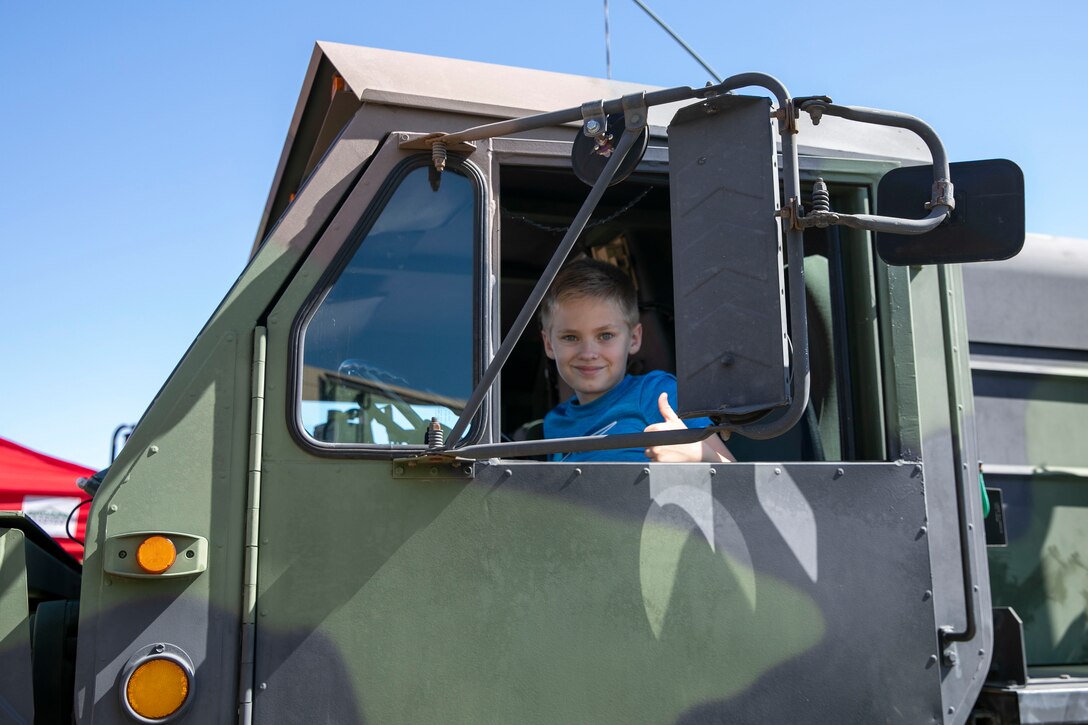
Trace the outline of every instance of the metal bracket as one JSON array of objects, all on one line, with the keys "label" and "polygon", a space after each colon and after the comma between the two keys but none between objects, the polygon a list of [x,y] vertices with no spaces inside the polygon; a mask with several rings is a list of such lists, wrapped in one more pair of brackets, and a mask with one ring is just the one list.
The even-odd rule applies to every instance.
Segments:
[{"label": "metal bracket", "polygon": [[398,147],[404,150],[416,150],[431,151],[434,168],[439,172],[444,171],[449,151],[467,155],[474,153],[476,146],[470,142],[461,141],[450,144],[444,140],[449,134],[439,132],[421,136],[411,137],[405,133],[396,134],[399,142]]},{"label": "metal bracket", "polygon": [[931,194],[932,200],[924,204],[924,208],[928,210],[932,209],[935,205],[942,205],[948,208],[949,213],[955,209],[954,187],[951,181],[945,178],[934,181]]},{"label": "metal bracket", "polygon": [[[435,142],[448,136],[449,134],[438,132],[425,135],[411,135],[407,133],[401,133],[396,135],[398,142],[398,147],[403,150],[413,150],[430,151]],[[460,141],[447,144],[447,150],[463,154],[472,154],[476,149],[476,144],[468,141]]]},{"label": "metal bracket", "polygon": [[621,103],[624,114],[624,121],[626,129],[631,130],[639,130],[645,127],[647,122],[647,109],[645,96],[645,92],[639,92],[627,95],[621,97]]},{"label": "metal bracket", "polygon": [[582,131],[585,136],[592,138],[598,138],[607,132],[608,128],[607,115],[604,109],[604,102],[602,98],[598,100],[583,103],[581,107],[581,113],[583,121],[583,126]]},{"label": "metal bracket", "polygon": [[790,197],[782,207],[777,212],[777,216],[781,217],[784,221],[787,229],[792,229],[799,230],[803,229],[801,222],[803,215],[803,211],[799,200],[795,197]]},{"label": "metal bracket", "polygon": [[796,109],[809,113],[812,122],[814,126],[819,125],[823,115],[824,104],[829,104],[833,103],[832,99],[827,96],[805,96],[792,99]]},{"label": "metal bracket", "polygon": [[448,479],[461,480],[471,480],[475,478],[476,461],[441,455],[428,455],[414,458],[399,458],[393,460],[392,475],[394,480]]},{"label": "metal bracket", "polygon": [[779,130],[780,134],[791,134],[796,135],[798,132],[798,112],[794,99],[786,98],[778,109],[771,115],[779,121]]}]

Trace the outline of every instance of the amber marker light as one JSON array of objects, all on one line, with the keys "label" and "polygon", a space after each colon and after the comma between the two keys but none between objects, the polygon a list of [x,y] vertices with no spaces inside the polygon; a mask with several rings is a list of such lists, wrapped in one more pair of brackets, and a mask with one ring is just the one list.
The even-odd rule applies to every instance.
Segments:
[{"label": "amber marker light", "polygon": [[137,563],[141,570],[150,574],[161,574],[170,568],[176,560],[176,548],[171,539],[160,535],[152,535],[143,540],[138,547],[136,554]]},{"label": "amber marker light", "polygon": [[161,658],[153,658],[145,661],[136,667],[129,677],[125,691],[127,703],[133,712],[149,721],[159,721],[176,713],[185,703],[190,691],[190,680],[189,675],[183,666],[173,659]]}]

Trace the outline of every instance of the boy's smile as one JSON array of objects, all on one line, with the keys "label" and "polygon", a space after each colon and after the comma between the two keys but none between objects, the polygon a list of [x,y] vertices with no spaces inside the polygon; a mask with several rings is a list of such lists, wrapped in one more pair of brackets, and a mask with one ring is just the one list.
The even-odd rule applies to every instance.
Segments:
[{"label": "boy's smile", "polygon": [[542,331],[545,350],[548,357],[556,361],[559,375],[575,392],[580,404],[586,404],[598,398],[616,386],[625,377],[628,356],[640,350],[642,329],[640,323],[630,328],[616,301],[592,297],[577,297],[557,302],[551,318],[550,328]]}]

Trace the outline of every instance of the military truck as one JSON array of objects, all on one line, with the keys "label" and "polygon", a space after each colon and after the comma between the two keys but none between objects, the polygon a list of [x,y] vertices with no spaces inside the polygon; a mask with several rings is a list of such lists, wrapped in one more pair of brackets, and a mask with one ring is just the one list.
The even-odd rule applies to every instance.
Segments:
[{"label": "military truck", "polygon": [[[972,395],[972,373],[1012,364],[1008,340],[977,350],[968,344],[961,263],[1013,256],[1023,243],[1022,177],[1011,162],[951,165],[935,132],[911,116],[836,104],[825,96],[794,97],[771,76],[746,72],[714,85],[666,89],[320,42],[315,48],[248,265],[150,406],[93,495],[82,570],[53,550],[25,519],[0,519],[4,587],[0,588],[4,716],[16,722],[734,722],[1073,722],[1086,711],[1082,648],[1062,661],[1064,679],[1040,681],[1016,650],[1052,655],[1011,613],[993,614],[975,424],[988,409]],[[681,416],[710,416],[713,426],[621,436],[542,440],[537,422],[565,393],[544,353],[533,320],[540,298],[566,258],[605,258],[637,284],[645,342],[631,369],[676,372]],[[737,464],[575,463],[548,461],[548,454],[696,440],[727,431]],[[1031,564],[1006,567],[994,590],[1042,605],[1022,584]],[[1031,516],[1063,509],[1065,479],[1055,480]],[[1022,495],[1032,496],[1035,461],[1013,457]],[[1057,544],[1059,565],[1076,568],[1076,542]],[[1014,495],[1006,487],[1008,541],[1015,551]],[[1083,349],[1054,365],[1081,371]],[[1037,530],[1016,560],[1030,560]],[[1008,469],[983,470],[992,484]]]}]

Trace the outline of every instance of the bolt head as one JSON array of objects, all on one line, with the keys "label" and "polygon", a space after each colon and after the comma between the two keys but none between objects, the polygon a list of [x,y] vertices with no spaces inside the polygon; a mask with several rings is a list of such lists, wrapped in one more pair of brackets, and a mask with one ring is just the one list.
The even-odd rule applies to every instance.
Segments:
[{"label": "bolt head", "polygon": [[594,119],[592,119],[585,122],[585,131],[591,134],[596,134],[600,132],[601,128],[600,122]]}]

